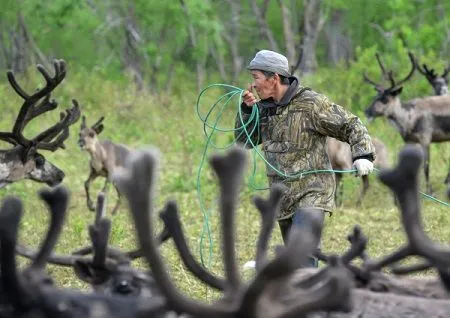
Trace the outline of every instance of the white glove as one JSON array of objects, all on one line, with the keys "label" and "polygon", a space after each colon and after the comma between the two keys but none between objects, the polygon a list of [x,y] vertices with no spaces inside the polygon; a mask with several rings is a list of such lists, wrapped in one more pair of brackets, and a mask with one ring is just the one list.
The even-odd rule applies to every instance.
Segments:
[{"label": "white glove", "polygon": [[370,160],[364,159],[358,159],[354,161],[353,166],[357,171],[357,175],[359,176],[363,176],[368,174],[373,171],[374,167],[372,162]]}]

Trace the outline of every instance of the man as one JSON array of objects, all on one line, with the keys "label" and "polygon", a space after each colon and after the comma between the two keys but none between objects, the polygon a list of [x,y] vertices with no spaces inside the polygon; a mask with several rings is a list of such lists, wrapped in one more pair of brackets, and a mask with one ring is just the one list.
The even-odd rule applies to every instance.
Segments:
[{"label": "man", "polygon": [[[354,165],[359,176],[367,174],[373,170],[374,148],[367,130],[358,118],[342,107],[332,102],[328,98],[305,87],[300,86],[297,78],[290,75],[287,58],[273,51],[263,50],[258,52],[247,67],[253,78],[253,82],[242,96],[243,102],[236,118],[236,139],[250,148],[261,143],[265,154],[267,174],[270,183],[284,183],[286,187],[278,217],[278,221],[283,239],[286,244],[288,233],[292,225],[307,228],[302,209],[311,208],[317,211],[315,215],[323,228],[325,212],[332,213],[334,206],[335,177],[333,173],[309,173],[301,176],[300,173],[315,170],[332,169],[326,150],[326,137],[330,136],[348,143],[351,147]],[[256,105],[259,112],[259,122],[255,118],[250,122],[254,105]],[[316,259],[310,258],[311,266],[318,267]],[[260,100],[252,93],[255,88]],[[244,131],[243,122],[247,124]],[[251,142],[247,139],[249,133]]]}]

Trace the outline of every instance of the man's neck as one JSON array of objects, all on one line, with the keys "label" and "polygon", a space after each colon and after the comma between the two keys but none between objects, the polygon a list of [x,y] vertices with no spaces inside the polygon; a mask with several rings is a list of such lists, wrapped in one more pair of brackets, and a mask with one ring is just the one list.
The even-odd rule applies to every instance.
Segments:
[{"label": "man's neck", "polygon": [[273,98],[277,103],[280,102],[289,87],[289,85],[279,85],[275,95]]}]

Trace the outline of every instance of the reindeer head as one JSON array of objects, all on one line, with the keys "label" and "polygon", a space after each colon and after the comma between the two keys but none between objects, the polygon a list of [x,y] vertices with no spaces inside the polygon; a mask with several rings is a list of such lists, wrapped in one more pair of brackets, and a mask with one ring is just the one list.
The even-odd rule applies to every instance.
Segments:
[{"label": "reindeer head", "polygon": [[93,151],[97,142],[97,136],[103,131],[104,127],[102,123],[104,116],[103,116],[93,125],[89,128],[86,124],[86,117],[82,115],[82,122],[80,128],[78,144],[83,151],[84,149]]},{"label": "reindeer head", "polygon": [[449,94],[448,83],[449,83],[448,78],[448,74],[450,70],[450,65],[446,67],[441,75],[436,74],[434,69],[429,69],[425,63],[421,66],[417,59],[413,59],[416,67],[422,75],[424,75],[428,81],[432,85],[435,95],[445,95]]},{"label": "reindeer head", "polygon": [[415,66],[414,59],[411,53],[408,53],[410,59],[412,64],[412,68],[408,75],[403,79],[397,82],[393,79],[393,73],[392,69],[387,72],[382,63],[379,55],[377,52],[376,57],[384,78],[390,81],[390,86],[386,88],[382,85],[373,81],[374,80],[369,79],[366,73],[364,73],[364,80],[368,83],[374,86],[377,93],[373,101],[370,105],[365,111],[365,113],[369,120],[379,116],[389,116],[390,112],[392,112],[395,107],[401,106],[399,95],[401,92],[403,83],[407,81],[413,74],[415,70]]},{"label": "reindeer head", "polygon": [[[6,161],[6,163],[0,164],[0,170],[4,170],[6,178],[3,182],[5,184],[12,183],[24,179],[29,179],[38,182],[43,182],[50,186],[54,186],[62,182],[65,176],[64,172],[50,162],[41,154],[37,152],[35,148],[28,149],[24,149],[23,146],[18,146],[10,152],[16,160]],[[17,158],[21,158],[24,157],[23,160],[17,160]]]},{"label": "reindeer head", "polygon": [[58,168],[47,160],[37,150],[46,150],[55,151],[59,148],[65,148],[64,141],[69,137],[69,126],[78,120],[80,115],[79,106],[76,100],[71,101],[75,105],[64,113],[60,113],[60,121],[37,135],[32,139],[28,139],[22,134],[25,127],[31,120],[48,111],[55,109],[58,105],[55,100],[50,100],[50,93],[62,82],[66,73],[64,60],[55,60],[54,65],[55,69],[55,73],[54,77],[50,77],[46,70],[40,65],[37,66],[38,70],[44,77],[46,81],[46,86],[29,95],[19,86],[12,72],[7,73],[8,79],[11,85],[18,95],[24,99],[24,103],[22,105],[13,127],[12,132],[0,132],[0,139],[13,145],[12,149],[4,150],[0,150],[0,186],[24,179],[30,179],[34,181],[47,183],[48,185],[53,186],[61,182],[64,177],[64,173]]}]

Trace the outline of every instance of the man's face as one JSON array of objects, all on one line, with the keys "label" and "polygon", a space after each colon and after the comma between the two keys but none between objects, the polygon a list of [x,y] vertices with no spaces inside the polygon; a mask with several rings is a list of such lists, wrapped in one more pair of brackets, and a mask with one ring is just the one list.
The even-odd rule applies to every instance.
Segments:
[{"label": "man's face", "polygon": [[276,91],[275,86],[276,88],[277,75],[276,75],[272,77],[266,77],[263,72],[262,72],[258,70],[252,70],[251,72],[253,79],[252,87],[254,87],[260,99],[266,99],[274,96]]}]

